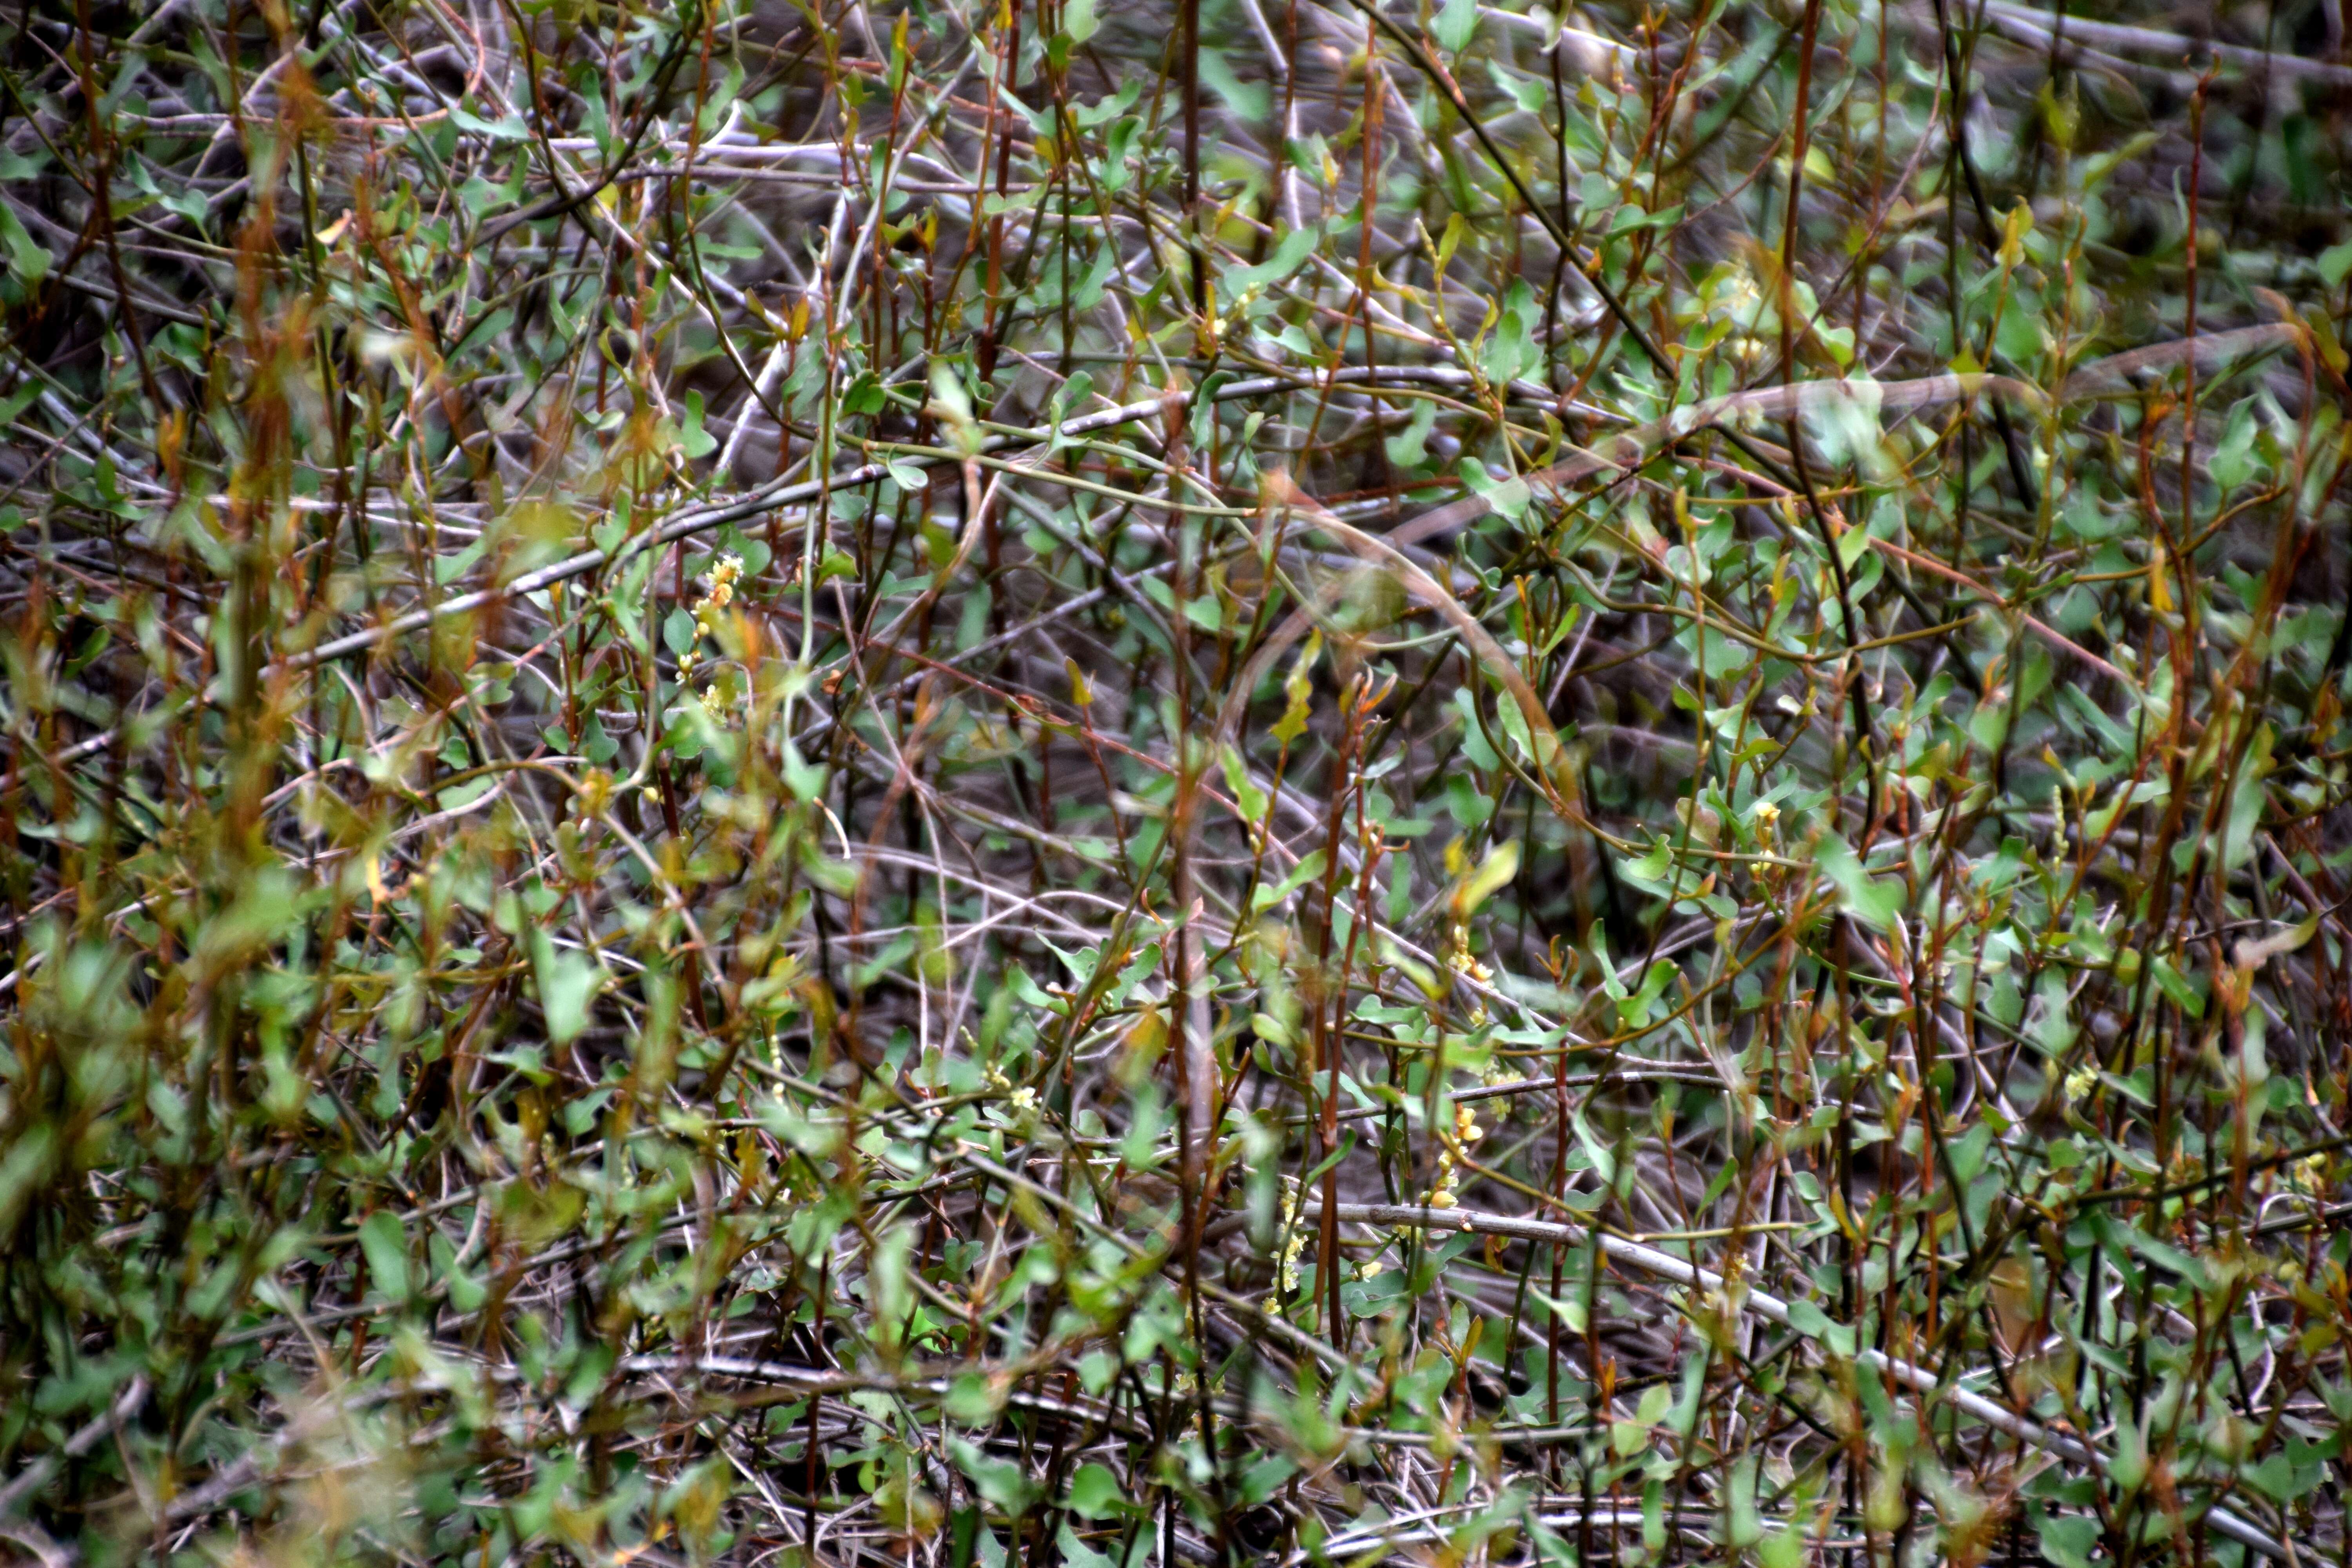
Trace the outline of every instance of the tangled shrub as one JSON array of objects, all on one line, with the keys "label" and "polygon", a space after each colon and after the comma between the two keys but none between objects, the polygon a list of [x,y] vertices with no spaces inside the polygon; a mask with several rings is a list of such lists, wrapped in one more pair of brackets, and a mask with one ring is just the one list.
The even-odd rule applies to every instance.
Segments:
[{"label": "tangled shrub", "polygon": [[2342,26],[2329,2],[2074,16],[2019,5],[1327,0],[89,0],[3,17],[0,886],[0,1535],[30,1562],[1159,1564],[2303,1562],[2342,1558],[2346,1289],[2347,584]]}]

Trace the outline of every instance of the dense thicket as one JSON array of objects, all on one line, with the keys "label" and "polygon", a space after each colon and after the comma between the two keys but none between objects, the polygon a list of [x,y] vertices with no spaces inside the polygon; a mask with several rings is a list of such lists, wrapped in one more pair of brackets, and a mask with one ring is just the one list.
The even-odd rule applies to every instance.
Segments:
[{"label": "dense thicket", "polygon": [[0,21],[0,1540],[27,1561],[870,1565],[1923,1563],[2342,1561],[2352,986],[2345,126],[2352,63],[2336,0],[2061,11],[2000,0],[29,0]]}]

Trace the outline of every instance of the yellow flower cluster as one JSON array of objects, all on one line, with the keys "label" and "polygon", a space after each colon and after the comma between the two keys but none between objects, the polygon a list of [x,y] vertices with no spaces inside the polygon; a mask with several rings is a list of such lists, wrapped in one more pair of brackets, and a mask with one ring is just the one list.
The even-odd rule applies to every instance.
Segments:
[{"label": "yellow flower cluster", "polygon": [[711,571],[711,589],[693,605],[691,612],[695,623],[697,641],[679,653],[677,658],[681,679],[685,678],[698,660],[699,638],[715,631],[719,615],[731,602],[735,585],[744,567],[740,557],[730,552],[719,557]]},{"label": "yellow flower cluster", "polygon": [[1743,364],[1754,364],[1768,352],[1768,346],[1756,331],[1764,300],[1755,278],[1745,267],[1739,267],[1716,280],[1709,290],[1713,297],[1709,314],[1732,326],[1725,343],[1731,355]]},{"label": "yellow flower cluster", "polygon": [[[1298,1259],[1306,1246],[1307,1237],[1303,1227],[1286,1225],[1277,1252],[1277,1279],[1262,1306],[1268,1314],[1279,1314],[1286,1299],[1296,1294],[1299,1284]],[[1281,1212],[1286,1215],[1295,1212],[1298,1184],[1297,1177],[1284,1175],[1279,1178]]]},{"label": "yellow flower cluster", "polygon": [[1484,1135],[1472,1107],[1465,1104],[1456,1104],[1454,1134],[1452,1145],[1441,1150],[1438,1159],[1438,1180],[1424,1200],[1425,1206],[1441,1209],[1456,1206],[1459,1173],[1454,1149],[1474,1143]]},{"label": "yellow flower cluster", "polygon": [[739,555],[729,552],[719,556],[712,569],[712,590],[694,606],[698,622],[703,630],[708,631],[714,626],[716,613],[729,605],[733,595],[733,585],[742,574],[744,563]]},{"label": "yellow flower cluster", "polygon": [[[710,590],[690,607],[695,627],[695,640],[677,656],[680,681],[688,680],[700,658],[699,639],[716,632],[720,616],[732,601],[736,584],[743,574],[744,563],[740,556],[730,552],[719,555],[710,571]],[[715,684],[700,692],[699,700],[705,713],[715,721],[722,719],[728,701]]]},{"label": "yellow flower cluster", "polygon": [[1298,1260],[1304,1249],[1307,1238],[1303,1229],[1295,1229],[1286,1237],[1280,1254],[1281,1284],[1279,1295],[1276,1298],[1277,1304],[1281,1297],[1295,1295],[1299,1286],[1299,1270]]},{"label": "yellow flower cluster", "polygon": [[[1468,927],[1457,923],[1446,952],[1445,961],[1451,969],[1481,985],[1491,984],[1495,973],[1470,952]],[[1487,1021],[1488,1016],[1483,1002],[1474,1005],[1468,1022],[1471,1028],[1482,1027]]]}]

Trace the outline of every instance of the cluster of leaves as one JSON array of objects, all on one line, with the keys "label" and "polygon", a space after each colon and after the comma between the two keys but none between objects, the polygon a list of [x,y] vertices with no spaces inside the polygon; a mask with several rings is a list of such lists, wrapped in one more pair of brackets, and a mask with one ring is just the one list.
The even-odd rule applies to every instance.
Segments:
[{"label": "cluster of leaves", "polygon": [[1885,1563],[2342,1560],[2352,985],[2347,464],[2343,21],[2333,0],[2077,17],[2001,0],[89,0],[0,17],[0,1540],[36,1561],[882,1564]]}]

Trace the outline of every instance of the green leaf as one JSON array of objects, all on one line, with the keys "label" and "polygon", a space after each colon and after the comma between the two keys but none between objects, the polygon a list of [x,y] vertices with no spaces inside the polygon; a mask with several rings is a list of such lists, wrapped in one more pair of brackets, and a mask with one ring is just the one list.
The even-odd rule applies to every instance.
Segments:
[{"label": "green leaf", "polygon": [[1677,973],[1672,963],[1659,959],[1651,964],[1638,991],[1617,1003],[1620,1022],[1629,1027],[1645,1026],[1650,1023],[1657,1002]]},{"label": "green leaf", "polygon": [[2340,287],[2348,274],[2352,274],[2352,240],[2326,248],[2316,258],[2316,268],[2322,279],[2330,289]]},{"label": "green leaf", "polygon": [[2100,1539],[2101,1526],[2095,1518],[2074,1515],[2045,1515],[2035,1521],[2043,1555],[2057,1568],[2089,1568]]},{"label": "green leaf", "polygon": [[1798,1331],[1826,1345],[1837,1355],[1851,1359],[1855,1352],[1855,1342],[1853,1328],[1832,1320],[1816,1303],[1801,1299],[1789,1302],[1789,1322]]},{"label": "green leaf", "polygon": [[1412,468],[1426,461],[1426,443],[1434,427],[1437,407],[1433,400],[1416,400],[1404,429],[1384,439],[1384,451],[1391,464],[1401,468]]},{"label": "green leaf", "polygon": [[533,937],[534,975],[550,1043],[562,1046],[576,1037],[586,1026],[590,1007],[603,980],[602,971],[582,953],[556,948],[545,931],[536,931]]},{"label": "green leaf", "polygon": [[994,1420],[1004,1406],[1004,1394],[990,1377],[979,1372],[967,1371],[958,1373],[951,1381],[942,1405],[951,1418],[972,1426],[981,1426]]},{"label": "green leaf", "polygon": [[1475,31],[1478,15],[1476,0],[1446,0],[1444,6],[1431,25],[1432,35],[1447,52],[1457,53],[1467,46]]},{"label": "green leaf", "polygon": [[360,1227],[360,1242],[373,1286],[391,1300],[405,1302],[412,1293],[406,1235],[399,1218],[390,1211],[380,1209],[367,1217]]},{"label": "green leaf", "polygon": [[1013,212],[1033,210],[1040,205],[1050,187],[1041,183],[1024,191],[1008,195],[990,193],[982,199],[982,215],[992,216]]},{"label": "green leaf", "polygon": [[1102,1464],[1089,1462],[1082,1466],[1071,1481],[1067,1505],[1071,1511],[1092,1521],[1129,1513],[1132,1508],[1115,1475]]},{"label": "green leaf", "polygon": [[47,274],[53,261],[50,252],[36,242],[5,202],[0,202],[0,242],[4,242],[8,252],[7,273],[18,299],[26,299]]},{"label": "green leaf", "polygon": [[1271,94],[1265,85],[1242,79],[1223,55],[1214,48],[1203,47],[1197,51],[1198,78],[1242,120],[1254,124],[1264,121],[1272,106]]},{"label": "green leaf", "polygon": [[1455,919],[1463,921],[1476,911],[1493,894],[1510,883],[1518,872],[1521,854],[1517,841],[1506,839],[1494,846],[1480,864],[1462,878],[1451,901]]},{"label": "green leaf", "polygon": [[1221,302],[1230,304],[1276,280],[1286,278],[1302,265],[1321,237],[1318,229],[1293,229],[1283,237],[1269,258],[1259,265],[1231,269],[1219,279],[1218,293]]},{"label": "green leaf", "polygon": [[2154,958],[2150,966],[2155,980],[2167,997],[2190,1017],[2202,1019],[2205,1008],[2205,999],[2200,988],[2168,958],[2160,955]]},{"label": "green leaf", "polygon": [[[1502,312],[1482,346],[1481,365],[1489,380],[1503,384],[1524,376],[1541,363],[1542,354],[1533,336],[1542,315],[1525,279],[1513,280]],[[1524,510],[1525,500],[1521,498],[1517,510]],[[1517,509],[1507,514],[1517,517]]]},{"label": "green leaf", "polygon": [[703,396],[698,390],[688,390],[682,400],[684,410],[678,436],[679,448],[688,459],[701,458],[718,448],[719,441],[704,429],[705,411]]},{"label": "green leaf", "polygon": [[1234,747],[1227,745],[1221,749],[1220,761],[1224,778],[1237,807],[1244,817],[1254,822],[1263,819],[1269,803],[1267,795],[1252,781],[1246,762]]},{"label": "green leaf", "polygon": [[1816,851],[1816,866],[1840,889],[1840,906],[1860,922],[1877,930],[1886,930],[1906,902],[1907,891],[1898,879],[1872,876],[1848,845],[1834,835],[1825,835]]},{"label": "green leaf", "polygon": [[1275,907],[1321,873],[1324,864],[1323,851],[1318,849],[1310,852],[1279,882],[1270,885],[1260,885],[1252,894],[1251,906],[1253,912]]},{"label": "green leaf", "polygon": [[1015,1519],[1023,1515],[1038,1500],[1039,1488],[1023,1474],[1021,1468],[1011,1461],[996,1458],[968,1439],[954,1437],[948,1442],[949,1454],[984,1500]]},{"label": "green leaf", "polygon": [[1594,1171],[1604,1184],[1613,1184],[1617,1170],[1617,1162],[1613,1152],[1591,1131],[1580,1104],[1570,1115],[1581,1148]]},{"label": "green leaf", "polygon": [[436,558],[433,563],[436,584],[446,585],[464,576],[484,555],[487,542],[485,539],[477,539],[454,554]]}]

